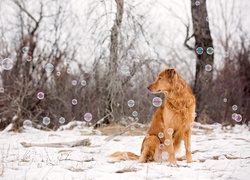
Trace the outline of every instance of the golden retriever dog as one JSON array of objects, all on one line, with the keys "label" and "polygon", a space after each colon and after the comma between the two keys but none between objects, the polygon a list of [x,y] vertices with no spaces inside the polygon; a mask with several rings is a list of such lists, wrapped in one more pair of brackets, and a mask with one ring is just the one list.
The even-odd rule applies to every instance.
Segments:
[{"label": "golden retriever dog", "polygon": [[142,143],[141,150],[141,155],[139,156],[129,152],[117,152],[109,156],[114,157],[121,160],[126,160],[130,159],[132,160],[139,159],[139,162],[158,161],[162,161],[167,160],[172,164],[176,164],[175,152],[179,149],[181,141],[184,140],[184,143],[186,151],[186,158],[187,162],[192,162],[191,147],[191,124],[194,120],[195,106],[195,97],[190,89],[187,85],[185,81],[176,70],[171,68],[168,68],[161,72],[160,72],[158,76],[154,82],[148,86],[148,90],[152,93],[164,93],[165,97],[163,102],[161,106],[157,109],[153,117],[152,122],[148,130],[147,134]]}]

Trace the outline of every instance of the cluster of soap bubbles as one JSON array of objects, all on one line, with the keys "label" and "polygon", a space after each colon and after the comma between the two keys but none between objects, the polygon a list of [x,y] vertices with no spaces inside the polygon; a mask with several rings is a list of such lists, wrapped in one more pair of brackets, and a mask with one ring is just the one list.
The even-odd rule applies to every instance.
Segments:
[{"label": "cluster of soap bubbles", "polygon": [[28,46],[24,46],[22,49],[22,52],[26,54],[26,59],[25,57],[26,61],[30,62],[30,60],[31,62],[33,58],[31,57],[33,56],[27,55],[27,54],[29,50],[29,47]]},{"label": "cluster of soap bubbles", "polygon": [[236,121],[237,122],[241,122],[242,120],[242,116],[240,114],[234,113],[232,115],[232,119]]},{"label": "cluster of soap bubbles", "polygon": [[[206,50],[207,54],[212,55],[214,53],[214,49],[212,47],[208,47]],[[200,55],[203,54],[204,50],[202,47],[198,47],[196,50],[196,53]]]},{"label": "cluster of soap bubbles", "polygon": [[160,107],[162,104],[162,99],[159,97],[154,97],[152,101],[152,104],[156,107]]},{"label": "cluster of soap bubbles", "polygon": [[[127,102],[127,103],[130,108],[131,108],[135,106],[135,101],[131,99]],[[132,114],[133,117],[137,117],[138,116],[138,112],[137,111],[133,111]]]}]

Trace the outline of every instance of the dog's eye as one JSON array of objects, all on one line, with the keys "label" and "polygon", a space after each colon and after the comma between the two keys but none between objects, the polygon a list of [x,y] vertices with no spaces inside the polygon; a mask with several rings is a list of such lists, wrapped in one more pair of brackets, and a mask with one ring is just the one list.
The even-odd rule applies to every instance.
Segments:
[{"label": "dog's eye", "polygon": [[161,80],[163,78],[159,77],[158,80]]}]

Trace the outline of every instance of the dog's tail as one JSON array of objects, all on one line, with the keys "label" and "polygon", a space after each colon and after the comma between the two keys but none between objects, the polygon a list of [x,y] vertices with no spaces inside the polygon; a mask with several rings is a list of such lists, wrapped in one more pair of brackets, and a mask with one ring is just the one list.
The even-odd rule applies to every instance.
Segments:
[{"label": "dog's tail", "polygon": [[117,151],[119,152],[116,152],[108,156],[119,160],[138,160],[140,156],[137,155],[131,152],[123,152]]}]

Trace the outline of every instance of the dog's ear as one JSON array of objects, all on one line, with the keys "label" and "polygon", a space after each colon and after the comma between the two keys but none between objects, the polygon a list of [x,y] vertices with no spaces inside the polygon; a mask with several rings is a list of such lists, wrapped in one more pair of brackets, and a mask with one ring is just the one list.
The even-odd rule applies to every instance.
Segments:
[{"label": "dog's ear", "polygon": [[165,72],[167,77],[171,79],[174,79],[177,73],[175,69],[166,69]]}]

